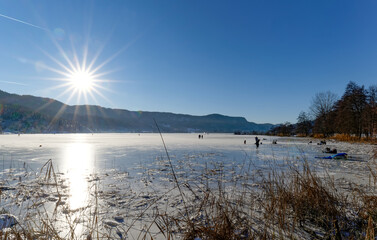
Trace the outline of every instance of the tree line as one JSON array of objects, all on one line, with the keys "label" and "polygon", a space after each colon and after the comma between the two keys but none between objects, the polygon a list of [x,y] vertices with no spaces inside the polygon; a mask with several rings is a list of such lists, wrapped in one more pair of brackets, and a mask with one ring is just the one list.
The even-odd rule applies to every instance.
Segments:
[{"label": "tree line", "polygon": [[329,91],[325,92],[317,93],[313,98],[308,112],[303,111],[299,114],[296,125],[288,122],[280,125],[272,129],[269,133],[275,135],[295,135],[308,136],[317,135],[325,137],[329,137],[338,134],[344,134],[361,138],[361,137],[372,138],[376,137],[377,131],[377,85],[373,85],[366,88],[351,81],[347,85],[344,94],[339,98],[333,93]]}]

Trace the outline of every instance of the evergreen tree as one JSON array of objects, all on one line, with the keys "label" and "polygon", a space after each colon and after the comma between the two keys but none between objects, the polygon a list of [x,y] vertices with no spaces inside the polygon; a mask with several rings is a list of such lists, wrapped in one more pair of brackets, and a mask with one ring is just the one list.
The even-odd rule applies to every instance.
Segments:
[{"label": "evergreen tree", "polygon": [[373,85],[368,88],[367,93],[367,104],[366,108],[364,112],[364,116],[366,123],[365,129],[365,133],[367,136],[374,137],[377,126],[377,85]]}]

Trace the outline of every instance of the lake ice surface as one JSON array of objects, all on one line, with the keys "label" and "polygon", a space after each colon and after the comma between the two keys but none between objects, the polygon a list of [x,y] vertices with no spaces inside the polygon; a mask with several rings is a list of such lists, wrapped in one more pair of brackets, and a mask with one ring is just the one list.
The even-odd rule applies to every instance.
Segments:
[{"label": "lake ice surface", "polygon": [[[55,171],[63,174],[67,181],[69,192],[67,203],[70,209],[80,209],[88,203],[89,174],[97,173],[109,174],[114,173],[107,186],[119,189],[123,186],[140,196],[145,196],[149,194],[146,187],[153,179],[154,189],[165,187],[164,179],[169,183],[166,173],[170,172],[162,139],[159,134],[136,133],[122,134],[42,134],[0,135],[0,166],[3,185],[10,185],[8,172],[12,169],[26,169],[32,172],[39,172],[42,166],[51,158]],[[225,177],[229,176],[229,182],[236,175],[242,175],[242,167],[251,163],[259,169],[279,166],[283,169],[288,164],[299,166],[302,160],[307,160],[314,168],[352,173],[357,167],[365,169],[365,165],[356,162],[332,161],[314,158],[317,156],[330,155],[321,153],[326,146],[319,146],[314,143],[308,145],[309,139],[301,138],[284,138],[265,136],[258,136],[262,143],[257,149],[255,143],[255,136],[249,135],[244,136],[229,134],[204,134],[204,139],[199,139],[197,134],[162,134],[170,157],[179,179],[194,179],[202,175],[206,168],[215,169],[222,165]],[[54,195],[46,193],[46,198],[54,200]],[[278,144],[272,144],[272,139],[276,139]],[[124,177],[134,180],[124,182]],[[361,160],[365,157],[361,155],[356,157]],[[8,202],[3,202],[3,207],[12,206],[5,204]],[[17,174],[12,175],[15,182]],[[136,204],[135,209],[140,208]],[[331,143],[328,147],[332,147]]]},{"label": "lake ice surface", "polygon": [[[159,134],[138,133],[120,134],[108,133],[110,134],[42,134],[0,135],[0,170],[12,168],[20,168],[25,164],[32,170],[37,171],[51,158],[56,172],[74,175],[78,180],[78,176],[110,169],[128,172],[132,175],[136,174],[140,167],[147,168],[155,163],[157,159],[167,159],[162,140]],[[242,164],[251,160],[255,165],[268,167],[272,161],[283,164],[301,159],[307,160],[315,166],[324,161],[315,159],[315,156],[324,156],[322,150],[327,146],[319,146],[314,143],[308,144],[309,140],[304,138],[284,138],[265,136],[258,136],[262,143],[257,149],[255,143],[255,136],[250,135],[216,134],[204,134],[204,139],[199,139],[197,134],[191,134],[163,134],[168,153],[174,165],[182,161],[196,163],[199,168],[205,166],[202,164],[221,163],[232,165]],[[278,144],[272,144],[272,139],[277,139]],[[331,143],[328,147],[332,148]]]},{"label": "lake ice surface", "polygon": [[[58,170],[64,172],[85,162],[90,169],[96,168],[97,170],[109,168],[118,168],[127,171],[136,165],[149,163],[159,157],[167,157],[159,134],[144,134],[50,134],[0,135],[0,167],[7,168],[11,166],[26,163],[32,167],[38,168],[50,158]],[[289,157],[318,154],[317,146],[307,146],[307,141],[299,139],[280,139],[276,137],[260,136],[262,144],[257,150],[254,136],[241,136],[230,134],[206,134],[203,139],[198,139],[198,134],[162,134],[170,155],[174,160],[187,156],[202,153],[212,153],[217,154],[218,161],[243,161],[247,158],[258,161],[268,158],[279,160]],[[272,139],[278,139],[278,145],[271,145]],[[242,143],[247,139],[247,144]]]},{"label": "lake ice surface", "polygon": [[[127,172],[132,176],[137,176],[142,170],[153,167],[156,160],[167,159],[163,143],[160,134],[115,134],[42,134],[0,135],[0,168],[3,170],[15,168],[21,169],[24,165],[29,169],[36,172],[51,158],[56,172],[64,173],[70,182],[71,204],[82,202],[82,193],[87,187],[86,178],[90,173],[103,172],[110,169]],[[257,150],[255,143],[255,136],[241,136],[230,134],[205,134],[203,139],[199,139],[197,134],[162,134],[173,165],[182,165],[179,161],[191,162],[191,167],[201,170],[206,164],[223,163],[228,166],[239,165],[251,159],[253,163],[262,166],[266,164],[266,160],[286,160],[297,157],[302,157],[306,154],[313,155],[317,150],[307,146],[306,142],[292,139],[278,139],[278,145],[271,145],[273,137],[260,136],[262,143]],[[192,172],[187,168],[185,178]],[[185,172],[185,169],[180,169],[180,173]],[[303,145],[305,150],[300,149]]]}]

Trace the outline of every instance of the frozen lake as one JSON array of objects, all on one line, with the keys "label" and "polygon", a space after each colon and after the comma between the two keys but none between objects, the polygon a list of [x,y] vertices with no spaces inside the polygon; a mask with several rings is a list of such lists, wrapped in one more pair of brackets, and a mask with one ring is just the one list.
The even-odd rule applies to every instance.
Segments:
[{"label": "frozen lake", "polygon": [[[80,229],[85,229],[85,218],[93,215],[94,208],[98,210],[95,215],[100,217],[102,228],[117,226],[125,228],[138,225],[141,230],[145,221],[150,221],[148,209],[150,205],[163,210],[168,204],[172,210],[177,210],[176,204],[181,202],[177,196],[176,185],[160,134],[143,134],[56,134],[0,135],[0,173],[1,187],[12,189],[3,192],[1,206],[6,211],[15,214],[21,219],[35,219],[41,208],[53,217],[63,237],[67,228],[66,215],[71,216],[73,221],[79,225],[74,234],[85,234]],[[367,150],[366,146],[330,142],[325,146],[317,145],[318,139],[309,144],[310,139],[302,138],[284,138],[265,136],[258,136],[262,143],[258,149],[255,144],[255,136],[244,136],[229,134],[204,134],[204,139],[199,139],[197,134],[162,134],[178,181],[183,186],[194,186],[198,187],[210,184],[219,184],[219,177],[224,186],[237,182],[255,183],[252,177],[257,172],[268,172],[273,168],[284,169],[290,166],[301,166],[304,159],[318,171],[326,170],[330,175],[351,178],[358,182],[367,168],[367,159],[363,153]],[[316,156],[329,156],[322,152],[326,147],[337,148],[339,152],[349,150],[353,157],[349,160],[339,160],[317,159]],[[46,184],[45,174],[49,171],[42,167],[50,158],[58,177],[55,184]],[[137,214],[145,208],[143,218]],[[272,144],[272,140],[277,140],[277,144]],[[128,219],[123,216],[133,216]]]},{"label": "frozen lake", "polygon": [[[27,171],[39,172],[41,167],[51,158],[55,171],[63,174],[67,177],[70,184],[71,193],[73,199],[85,192],[87,187],[86,179],[90,174],[101,173],[111,170],[119,172],[126,172],[132,177],[138,177],[146,171],[158,167],[159,162],[167,159],[167,157],[160,134],[149,134],[144,133],[140,134],[42,134],[0,135],[0,167],[3,172],[13,168],[20,171],[26,167]],[[257,149],[255,143],[255,136],[242,136],[230,134],[204,134],[204,139],[199,139],[197,134],[162,134],[173,164],[178,170],[181,177],[186,179],[195,178],[197,173],[201,173],[206,166],[213,167],[219,163],[230,169],[251,162],[259,167],[269,166],[272,160],[281,163],[292,160],[305,158],[312,159],[314,155],[318,153],[319,147],[308,145],[306,139],[274,138],[266,136],[260,136],[262,144]],[[73,205],[80,205],[81,200],[72,200]],[[278,144],[271,144],[273,139],[278,139]],[[6,181],[7,175],[3,174],[2,178]]]},{"label": "frozen lake", "polygon": [[[0,171],[12,168],[21,168],[26,166],[33,171],[37,171],[51,158],[56,171],[65,174],[74,172],[78,175],[86,176],[88,174],[111,169],[128,172],[133,176],[139,171],[140,167],[147,168],[153,167],[158,160],[167,159],[163,143],[159,134],[115,134],[47,134],[0,135]],[[255,136],[250,135],[216,134],[204,134],[204,139],[199,139],[197,134],[162,134],[170,157],[174,165],[181,166],[183,162],[200,169],[206,164],[222,163],[230,167],[251,162],[259,167],[269,166],[273,162],[283,166],[287,163],[294,163],[301,160],[306,160],[314,166],[322,168],[328,166],[321,160],[315,159],[315,156],[329,156],[322,153],[325,147],[338,147],[329,143],[325,146],[320,146],[315,143],[307,144],[311,140],[304,138],[283,138],[267,136],[259,136],[262,144],[257,148],[255,144]],[[342,165],[337,163],[331,163],[332,167]],[[357,158],[362,160],[364,156],[358,154]],[[271,144],[275,138],[278,144]],[[348,151],[345,149],[338,149],[338,151]],[[188,170],[186,174],[191,174]]]},{"label": "frozen lake", "polygon": [[[128,171],[137,165],[150,163],[159,157],[165,158],[166,154],[159,134],[34,134],[28,135],[0,135],[0,167],[7,168],[25,163],[32,167],[38,168],[48,160],[51,159],[58,170],[64,172],[84,162],[89,169],[98,169],[115,168]],[[198,134],[162,134],[168,150],[172,159],[181,159],[189,156],[212,153],[217,157],[210,160],[225,161],[243,161],[247,158],[257,162],[265,159],[284,160],[304,155],[309,158],[319,153],[322,148],[307,144],[308,139],[283,138],[264,136],[260,136],[262,144],[256,149],[254,136],[242,136],[230,134],[206,134],[203,139],[198,139]],[[277,145],[271,144],[273,138],[279,140]]]}]

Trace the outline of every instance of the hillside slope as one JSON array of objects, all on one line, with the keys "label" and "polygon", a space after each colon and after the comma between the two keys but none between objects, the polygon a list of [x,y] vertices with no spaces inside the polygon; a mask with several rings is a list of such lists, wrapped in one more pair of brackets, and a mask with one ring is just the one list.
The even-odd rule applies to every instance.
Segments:
[{"label": "hillside slope", "polygon": [[119,109],[113,109],[92,105],[80,105],[70,106],[56,100],[28,95],[23,95],[11,94],[0,90],[1,115],[0,116],[2,131],[35,133],[58,132],[156,132],[155,118],[162,132],[217,132],[222,133],[239,131],[250,132],[254,131],[259,132],[265,132],[272,128],[273,124],[258,124],[248,121],[242,117],[231,117],[218,114],[213,114],[202,116],[198,116],[160,112],[131,111]]}]

